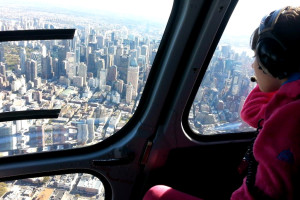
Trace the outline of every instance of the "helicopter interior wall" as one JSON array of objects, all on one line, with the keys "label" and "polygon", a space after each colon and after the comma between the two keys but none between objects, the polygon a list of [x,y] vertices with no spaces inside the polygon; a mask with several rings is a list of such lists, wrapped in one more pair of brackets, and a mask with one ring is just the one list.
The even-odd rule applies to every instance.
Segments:
[{"label": "helicopter interior wall", "polygon": [[238,172],[237,168],[241,161],[248,145],[248,142],[243,142],[239,143],[234,143],[213,145],[192,147],[183,148],[171,150],[165,165],[162,167],[152,171],[149,175],[148,185],[146,187],[148,190],[152,185],[164,184],[186,193],[205,199],[229,199],[231,193],[241,185],[242,177]]}]

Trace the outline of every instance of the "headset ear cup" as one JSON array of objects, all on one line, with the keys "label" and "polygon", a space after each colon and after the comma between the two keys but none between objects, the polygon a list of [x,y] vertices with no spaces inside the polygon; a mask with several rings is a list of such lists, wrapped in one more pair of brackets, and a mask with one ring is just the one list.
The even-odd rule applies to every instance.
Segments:
[{"label": "headset ear cup", "polygon": [[256,54],[258,57],[259,64],[264,68],[273,76],[281,79],[287,76],[287,71],[288,64],[286,56],[286,52],[280,44],[274,40],[269,38],[265,38],[258,41],[256,48]]}]

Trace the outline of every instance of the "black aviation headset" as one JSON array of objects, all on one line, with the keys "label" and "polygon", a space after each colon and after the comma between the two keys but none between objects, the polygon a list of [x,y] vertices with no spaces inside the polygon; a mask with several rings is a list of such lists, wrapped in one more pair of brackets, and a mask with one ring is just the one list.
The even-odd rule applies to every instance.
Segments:
[{"label": "black aviation headset", "polygon": [[270,73],[274,77],[280,79],[285,78],[290,75],[292,68],[289,63],[290,63],[290,53],[287,47],[274,31],[274,27],[275,27],[279,17],[288,7],[284,7],[286,8],[279,9],[272,12],[268,15],[263,18],[258,29],[258,41],[256,45],[256,54],[260,68],[266,73]]}]

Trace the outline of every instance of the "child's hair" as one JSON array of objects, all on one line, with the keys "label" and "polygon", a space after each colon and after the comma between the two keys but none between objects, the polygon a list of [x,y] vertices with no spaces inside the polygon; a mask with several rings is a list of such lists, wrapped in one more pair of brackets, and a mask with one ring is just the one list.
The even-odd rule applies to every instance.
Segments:
[{"label": "child's hair", "polygon": [[[273,30],[273,31],[288,48],[291,48],[296,50],[299,49],[300,45],[300,7],[289,7],[283,11],[280,15]],[[250,46],[252,50],[255,50],[259,38],[258,31],[258,27],[253,33],[250,40]],[[266,19],[265,21],[269,20],[271,13],[270,14]]]},{"label": "child's hair", "polygon": [[[292,68],[290,72],[298,72],[300,67],[299,60],[298,58],[300,54],[300,7],[288,7],[282,11],[277,20],[272,32],[284,45],[288,50],[288,65]],[[253,33],[250,39],[250,46],[253,51],[257,50],[256,49],[259,38],[259,28],[256,28]],[[264,20],[265,25],[270,19],[274,11],[269,14],[269,16]]]}]

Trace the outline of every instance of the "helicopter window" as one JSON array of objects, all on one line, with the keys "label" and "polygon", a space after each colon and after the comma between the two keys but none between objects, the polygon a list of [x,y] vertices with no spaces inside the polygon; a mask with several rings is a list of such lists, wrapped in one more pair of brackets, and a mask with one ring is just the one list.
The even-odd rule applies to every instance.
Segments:
[{"label": "helicopter window", "polygon": [[113,135],[125,125],[132,117],[138,105],[160,43],[172,6],[172,0],[160,2],[158,7],[154,1],[94,1],[90,0],[84,1],[73,0],[63,1],[56,0],[50,1],[26,0],[5,0],[0,2],[0,133],[0,156],[8,156],[83,147],[98,143]]},{"label": "helicopter window", "polygon": [[283,7],[287,5],[295,5],[294,1],[284,1],[286,2],[275,1],[271,4],[267,3],[264,7],[260,1],[251,1],[241,0],[238,3],[226,27],[213,55],[191,107],[189,112],[188,123],[193,132],[200,135],[211,135],[229,133],[236,133],[253,131],[254,129],[242,121],[240,117],[240,112],[247,96],[251,90],[255,87],[256,83],[251,82],[250,79],[254,74],[251,65],[253,61],[253,53],[249,45],[251,33],[258,27],[262,16],[267,13],[266,8],[271,12],[279,7]]}]

